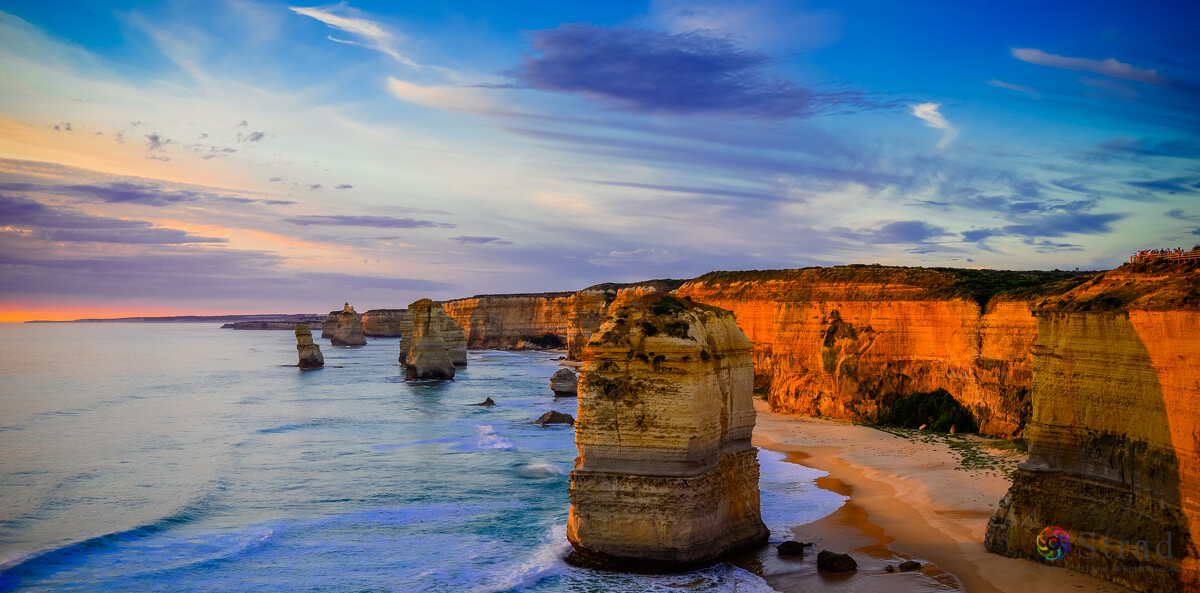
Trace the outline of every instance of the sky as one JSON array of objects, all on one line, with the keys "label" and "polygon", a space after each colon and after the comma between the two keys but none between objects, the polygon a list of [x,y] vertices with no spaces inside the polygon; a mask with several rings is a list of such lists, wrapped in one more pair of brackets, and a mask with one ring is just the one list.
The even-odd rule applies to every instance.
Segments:
[{"label": "sky", "polygon": [[248,0],[0,2],[0,321],[139,315],[325,312],[349,301],[359,310],[402,307],[419,298],[579,289],[598,282],[693,277],[711,270],[764,269],[859,263],[1011,269],[1109,269],[1140,248],[1193,247],[1200,239],[1200,6],[1189,2],[823,2],[745,1],[555,2],[351,1],[317,5]]}]

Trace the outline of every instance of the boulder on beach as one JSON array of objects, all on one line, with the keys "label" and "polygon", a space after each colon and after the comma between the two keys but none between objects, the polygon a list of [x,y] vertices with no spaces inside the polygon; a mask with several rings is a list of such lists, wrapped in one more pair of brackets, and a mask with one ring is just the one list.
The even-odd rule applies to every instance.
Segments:
[{"label": "boulder on beach", "polygon": [[779,556],[802,556],[806,547],[815,545],[811,543],[803,543],[790,540],[782,543],[777,546],[777,552]]},{"label": "boulder on beach", "polygon": [[349,303],[345,303],[343,310],[338,315],[336,325],[330,339],[332,344],[336,346],[361,346],[366,344],[361,318]]},{"label": "boulder on beach", "polygon": [[855,560],[847,554],[843,554],[832,552],[827,550],[823,550],[818,554],[817,563],[818,570],[829,572],[852,572],[857,570],[857,564]]},{"label": "boulder on beach", "polygon": [[575,372],[568,368],[561,368],[553,374],[549,381],[551,390],[555,396],[577,396],[578,377]]},{"label": "boulder on beach", "polygon": [[484,401],[479,403],[473,404],[468,405],[475,406],[495,406],[496,404],[492,398],[488,397]]},{"label": "boulder on beach", "polygon": [[298,352],[299,361],[297,366],[304,368],[322,367],[324,365],[323,356],[318,345],[314,343],[312,333],[310,329],[307,325],[300,323],[295,323],[294,328],[297,343],[296,348]]},{"label": "boulder on beach", "polygon": [[899,564],[899,569],[902,571],[907,571],[920,570],[921,566],[921,562],[910,560]]},{"label": "boulder on beach", "polygon": [[568,414],[562,413],[555,411],[549,411],[540,416],[534,423],[538,424],[544,427],[550,424],[569,424],[573,425],[575,421],[574,417]]}]

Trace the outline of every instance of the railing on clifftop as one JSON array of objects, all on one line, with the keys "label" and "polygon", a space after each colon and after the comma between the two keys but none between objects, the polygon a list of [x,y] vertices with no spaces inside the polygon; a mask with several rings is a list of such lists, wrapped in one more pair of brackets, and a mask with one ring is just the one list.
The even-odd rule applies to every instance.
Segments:
[{"label": "railing on clifftop", "polygon": [[1144,253],[1134,254],[1130,259],[1130,263],[1133,264],[1151,261],[1159,259],[1176,260],[1183,260],[1200,259],[1200,250],[1182,251],[1183,252],[1170,251],[1155,253]]}]

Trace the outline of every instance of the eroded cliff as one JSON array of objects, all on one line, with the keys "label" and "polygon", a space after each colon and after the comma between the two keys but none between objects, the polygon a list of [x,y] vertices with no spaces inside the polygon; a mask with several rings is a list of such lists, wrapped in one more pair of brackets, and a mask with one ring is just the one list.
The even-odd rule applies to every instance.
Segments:
[{"label": "eroded cliff", "polygon": [[676,294],[732,311],[754,346],[754,362],[758,380],[768,388],[768,400],[775,411],[872,422],[899,397],[945,389],[974,415],[982,432],[1002,436],[1018,434],[1028,413],[1031,382],[1030,350],[1038,328],[1030,307],[1047,293],[1064,290],[1087,277],[1051,272],[1013,272],[871,266],[843,266],[794,270],[708,273],[683,285]]},{"label": "eroded cliff", "polygon": [[630,284],[600,284],[575,292],[542,293],[499,295],[480,295],[468,298],[451,300],[443,303],[444,309],[466,332],[466,347],[473,349],[511,349],[523,340],[537,339],[546,344],[568,347],[573,355],[577,356],[589,338],[605,319],[609,310],[647,294],[668,291],[680,285],[683,281],[667,280],[655,280]]},{"label": "eroded cliff", "polygon": [[362,325],[364,335],[374,337],[400,337],[405,327],[411,324],[411,317],[407,315],[407,309],[371,309],[362,314]]},{"label": "eroded cliff", "polygon": [[[1039,326],[1033,358],[1032,417],[1026,431],[1031,457],[1014,475],[1014,484],[987,528],[986,545],[990,551],[1064,566],[1123,584],[1140,592],[1200,591],[1197,543],[1200,539],[1200,263],[1159,262],[1121,266],[1061,296],[1043,301],[1033,310]],[[1070,537],[1070,549],[1058,555],[1042,533],[1048,528],[1059,528]]]},{"label": "eroded cliff", "polygon": [[728,311],[652,294],[617,308],[586,345],[579,386],[579,412],[575,428],[579,455],[571,475],[568,537],[574,550],[567,561],[586,566],[654,571],[707,563],[734,552],[765,543],[769,534],[760,517],[756,449],[749,444],[756,416],[752,403],[752,346]]}]

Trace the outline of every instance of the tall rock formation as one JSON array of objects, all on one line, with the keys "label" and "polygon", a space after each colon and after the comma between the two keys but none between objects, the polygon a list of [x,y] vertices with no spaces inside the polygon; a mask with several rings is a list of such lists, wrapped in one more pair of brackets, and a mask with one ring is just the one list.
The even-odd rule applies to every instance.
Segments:
[{"label": "tall rock formation", "polygon": [[338,313],[337,321],[330,339],[332,344],[336,346],[358,346],[365,345],[366,341],[363,332],[361,316],[354,311],[353,307],[346,303],[342,311]]},{"label": "tall rock formation", "polygon": [[431,380],[454,379],[455,368],[443,335],[447,318],[441,306],[428,299],[421,299],[408,306],[412,316],[413,324],[411,335],[411,345],[405,360],[406,372],[406,380]]},{"label": "tall rock formation", "polygon": [[401,337],[403,333],[407,311],[403,309],[373,309],[365,312],[362,316],[363,335],[374,337]]},{"label": "tall rock formation", "polygon": [[1088,278],[1067,273],[905,268],[878,266],[842,266],[829,268],[709,273],[683,284],[676,294],[732,311],[754,345],[755,371],[768,386],[772,410],[872,422],[899,397],[944,389],[974,414],[983,433],[1009,437],[1019,433],[1029,411],[1029,392],[1032,381],[1029,353],[1038,330],[1030,306],[1046,294],[1064,291]]},{"label": "tall rock formation", "polygon": [[[1155,261],[1111,270],[1059,297],[1048,299],[1033,310],[1039,326],[1033,354],[1032,417],[1026,431],[1031,457],[1014,473],[1013,484],[987,528],[986,545],[990,551],[1070,568],[1146,592],[1200,591],[1200,272],[1200,262]],[[1069,549],[1059,555],[1048,538],[1062,532],[1069,538]]]},{"label": "tall rock formation", "polygon": [[341,311],[331,311],[326,317],[322,325],[322,331],[320,337],[324,339],[332,338],[336,329],[339,315],[340,315]]},{"label": "tall rock formation", "polygon": [[581,374],[576,439],[579,455],[571,475],[568,537],[574,549],[567,561],[583,566],[654,571],[705,564],[745,549],[765,544],[769,534],[760,517],[757,450],[749,444],[755,418],[752,400],[751,344],[728,311],[654,294],[615,309],[586,346]]},{"label": "tall rock formation", "polygon": [[572,357],[577,358],[588,338],[603,322],[609,311],[629,301],[651,293],[664,293],[679,286],[683,281],[671,280],[654,280],[639,283],[625,284],[605,283],[574,292],[542,293],[500,295],[482,295],[443,302],[446,312],[466,330],[467,347],[474,349],[512,349],[522,339],[539,338],[551,334],[567,345]]},{"label": "tall rock formation", "polygon": [[[451,318],[444,314],[444,308],[441,314],[434,314],[441,319],[442,329],[442,336],[448,350],[452,363],[457,367],[467,367],[467,351],[465,331]],[[399,343],[399,363],[405,364],[412,342],[412,314],[407,309],[399,322],[402,332]]]},{"label": "tall rock formation", "polygon": [[302,368],[321,367],[324,363],[323,356],[318,345],[314,343],[312,333],[310,329],[307,325],[300,323],[295,323],[294,328],[297,343],[296,348],[298,352],[299,361],[298,366]]}]

